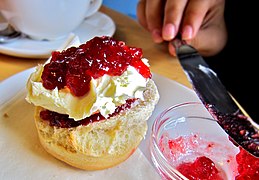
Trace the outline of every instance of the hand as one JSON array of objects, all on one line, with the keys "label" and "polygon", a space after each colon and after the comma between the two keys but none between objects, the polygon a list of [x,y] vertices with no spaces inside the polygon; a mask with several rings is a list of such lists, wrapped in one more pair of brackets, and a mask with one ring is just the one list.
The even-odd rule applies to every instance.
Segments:
[{"label": "hand", "polygon": [[[224,12],[225,0],[140,0],[137,7],[137,16],[140,24],[148,30],[152,34],[153,42],[160,43],[164,41],[169,41],[175,38],[178,33],[181,33],[182,39],[186,40],[190,44],[196,48],[204,56],[209,56],[214,55],[221,51],[225,45],[227,40],[227,35],[224,18]],[[169,50],[170,54],[175,55],[175,49],[169,42]]]}]

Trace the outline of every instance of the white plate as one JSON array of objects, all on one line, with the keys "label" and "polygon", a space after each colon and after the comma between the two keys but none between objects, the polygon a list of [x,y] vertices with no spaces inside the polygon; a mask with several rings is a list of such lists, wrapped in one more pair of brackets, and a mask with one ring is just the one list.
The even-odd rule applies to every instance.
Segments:
[{"label": "white plate", "polygon": [[[112,179],[139,180],[160,179],[152,165],[149,158],[148,143],[150,132],[148,131],[147,135],[136,152],[126,161],[116,167],[100,171],[84,171],[73,168],[57,160],[50,155],[46,153],[39,143],[35,126],[33,120],[33,105],[28,104],[24,99],[26,94],[25,87],[26,82],[29,76],[34,69],[32,68],[17,74],[5,80],[0,83],[0,158],[0,179],[86,179],[105,179],[107,180]],[[160,94],[160,100],[152,116],[148,122],[149,130],[156,116],[167,107],[180,103],[192,101],[199,101],[194,91],[173,81],[159,75],[154,74],[153,77],[158,87]]]},{"label": "white plate", "polygon": [[[53,41],[40,41],[29,39],[24,37],[16,41],[10,43],[4,44],[0,44],[0,53],[12,56],[20,57],[25,58],[48,58],[53,50],[55,50],[59,48],[65,40],[66,38]],[[115,24],[111,18],[102,12],[98,12],[93,15],[85,20],[73,33],[79,37],[81,44],[91,39],[96,36],[101,36],[105,35],[108,36],[112,36],[115,32],[115,28],[116,30]]]}]

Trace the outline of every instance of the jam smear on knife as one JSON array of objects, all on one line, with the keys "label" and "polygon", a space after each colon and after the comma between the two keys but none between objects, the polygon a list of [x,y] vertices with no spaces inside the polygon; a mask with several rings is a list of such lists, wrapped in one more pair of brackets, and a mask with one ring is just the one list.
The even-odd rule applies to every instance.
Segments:
[{"label": "jam smear on knife", "polygon": [[229,114],[224,114],[216,111],[210,108],[209,107],[209,111],[214,117],[218,122],[221,127],[229,134],[230,139],[233,143],[233,144],[237,145],[236,142],[242,146],[242,147],[246,147],[245,149],[249,151],[249,152],[257,157],[259,157],[259,131],[255,129],[251,123],[249,122],[248,117],[238,112],[237,113]]}]

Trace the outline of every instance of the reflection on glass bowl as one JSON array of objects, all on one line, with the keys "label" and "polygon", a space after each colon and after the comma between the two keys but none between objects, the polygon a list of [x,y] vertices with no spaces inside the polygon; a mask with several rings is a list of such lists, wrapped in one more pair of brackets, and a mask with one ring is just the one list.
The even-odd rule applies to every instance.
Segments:
[{"label": "reflection on glass bowl", "polygon": [[236,156],[239,152],[239,148],[235,146],[229,141],[228,136],[211,116],[200,102],[189,102],[187,103],[179,104],[171,107],[162,112],[156,119],[152,127],[152,132],[150,142],[150,146],[151,158],[158,172],[163,179],[212,179],[216,180],[225,179],[234,179],[238,174],[238,167],[236,159]]}]

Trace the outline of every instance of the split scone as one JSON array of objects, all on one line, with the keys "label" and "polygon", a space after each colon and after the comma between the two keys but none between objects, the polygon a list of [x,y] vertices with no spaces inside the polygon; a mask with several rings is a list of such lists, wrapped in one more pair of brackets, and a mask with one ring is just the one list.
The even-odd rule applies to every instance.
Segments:
[{"label": "split scone", "polygon": [[44,148],[51,154],[57,158],[75,167],[87,170],[95,170],[108,168],[116,165],[126,160],[136,149],[145,135],[147,130],[147,120],[151,115],[159,99],[159,94],[156,86],[152,78],[147,59],[142,57],[142,50],[138,48],[126,46],[124,42],[115,40],[114,38],[103,36],[105,37],[96,37],[77,47],[71,47],[60,52],[56,51],[52,53],[52,57],[48,63],[38,66],[35,72],[31,74],[27,84],[28,93],[26,99],[29,102],[35,104],[35,121],[40,141]]}]

